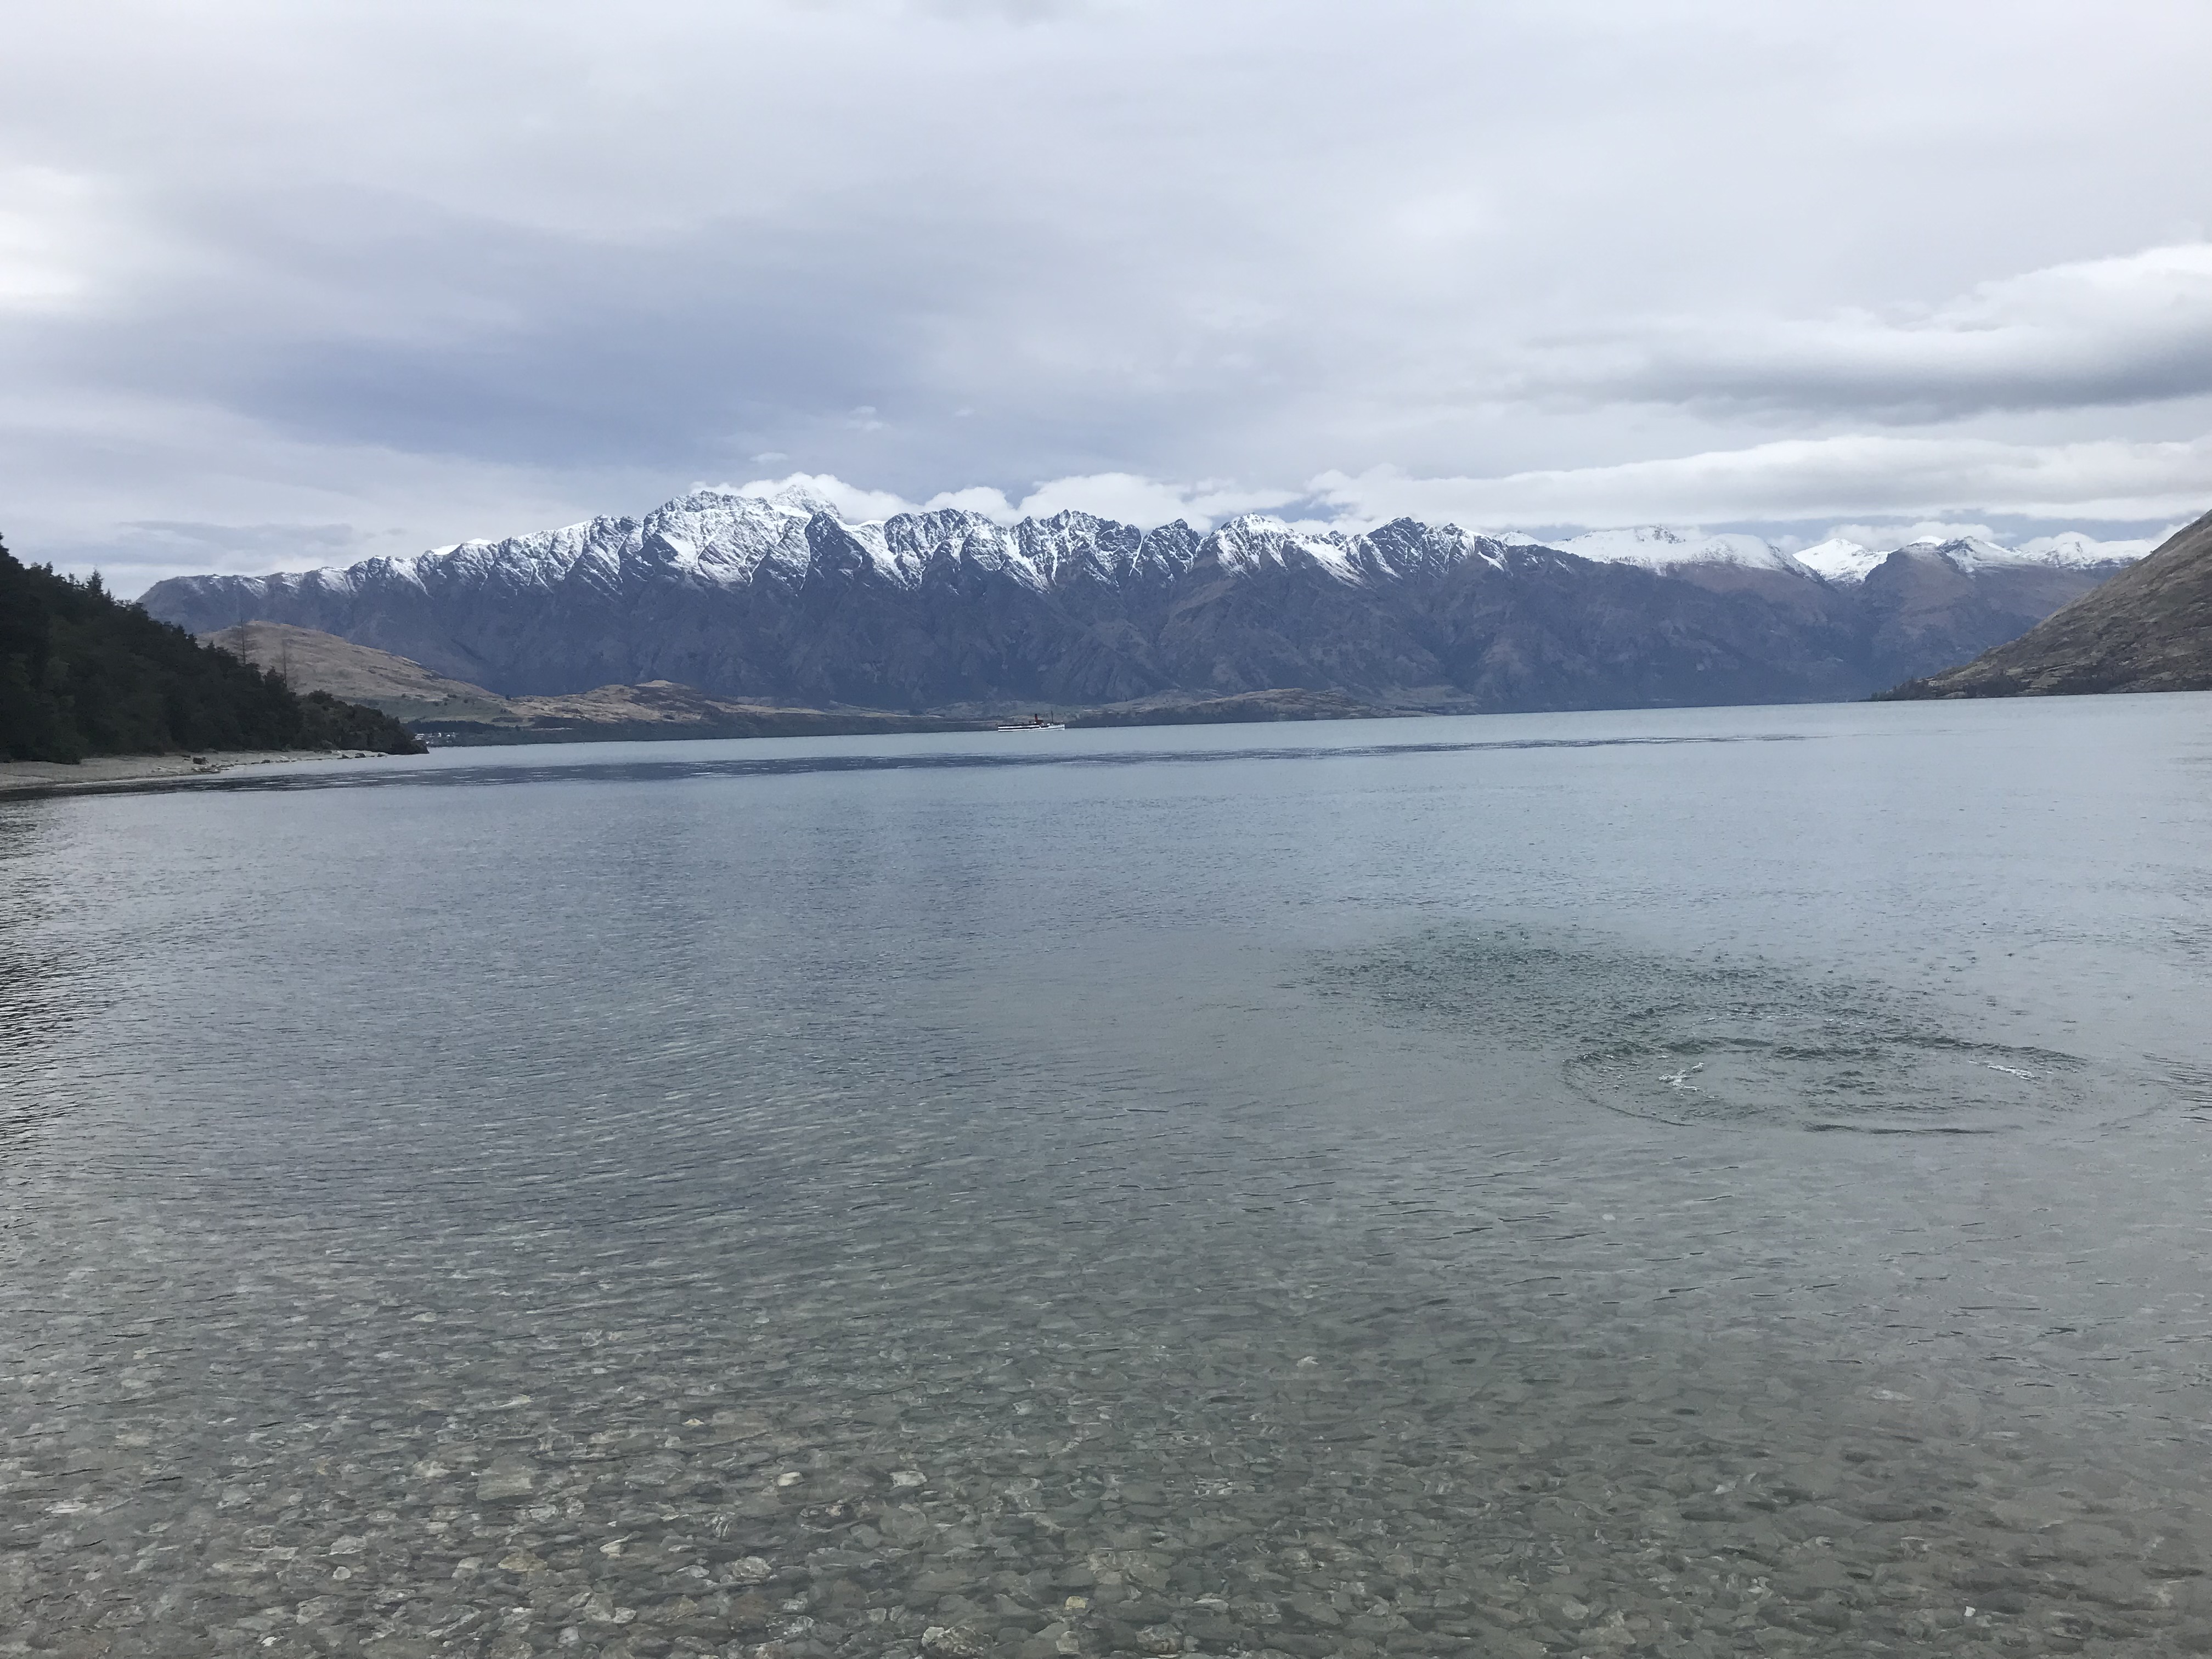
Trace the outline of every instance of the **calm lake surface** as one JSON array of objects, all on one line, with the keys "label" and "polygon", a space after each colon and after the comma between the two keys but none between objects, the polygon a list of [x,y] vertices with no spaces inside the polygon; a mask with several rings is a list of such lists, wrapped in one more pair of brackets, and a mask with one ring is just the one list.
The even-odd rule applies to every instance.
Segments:
[{"label": "calm lake surface", "polygon": [[0,805],[0,1653],[483,1655],[1476,1654],[2212,1652],[2212,696],[530,749],[291,768],[174,792]]}]

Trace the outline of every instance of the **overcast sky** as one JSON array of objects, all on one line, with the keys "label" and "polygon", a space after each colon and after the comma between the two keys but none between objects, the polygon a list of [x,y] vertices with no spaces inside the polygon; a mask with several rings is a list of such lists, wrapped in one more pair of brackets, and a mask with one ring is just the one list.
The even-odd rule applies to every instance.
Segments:
[{"label": "overcast sky", "polygon": [[1148,523],[1256,509],[1361,525],[1403,512],[1486,529],[1673,522],[1819,538],[1832,526],[1977,521],[2014,536],[2076,525],[2112,538],[2147,533],[2212,507],[2212,9],[2201,0],[623,0],[77,2],[12,8],[0,68],[0,532],[21,557],[105,571],[123,592],[180,571],[296,568],[647,508],[691,485],[811,475],[862,511],[946,497],[1003,514],[1079,506]]}]

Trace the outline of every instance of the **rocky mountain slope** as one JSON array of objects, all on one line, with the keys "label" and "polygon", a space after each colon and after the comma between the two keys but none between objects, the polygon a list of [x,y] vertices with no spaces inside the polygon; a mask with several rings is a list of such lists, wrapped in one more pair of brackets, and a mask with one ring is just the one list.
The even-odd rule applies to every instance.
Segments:
[{"label": "rocky mountain slope", "polygon": [[447,744],[786,736],[953,729],[964,723],[864,713],[759,706],[709,696],[690,687],[664,681],[602,686],[583,693],[505,697],[478,686],[436,676],[410,659],[290,623],[244,623],[204,637],[207,643],[278,674],[300,693],[328,693],[377,709]]},{"label": "rocky mountain slope", "polygon": [[143,596],[149,611],[205,634],[250,621],[289,622],[404,656],[435,674],[514,696],[668,679],[721,696],[906,710],[964,705],[1100,705],[1174,694],[1212,697],[1298,686],[1397,707],[1520,710],[1858,697],[2011,639],[2119,568],[2059,550],[2031,556],[1980,542],[1922,543],[1881,556],[1832,544],[1794,557],[1751,537],[1686,537],[1663,530],[1600,532],[1556,548],[1402,520],[1360,535],[1310,532],[1266,517],[1240,517],[1201,535],[1180,521],[1147,532],[1073,511],[1004,527],[975,514],[942,510],[855,525],[803,491],[769,498],[702,489],[645,515],[297,574],[173,579]]},{"label": "rocky mountain slope", "polygon": [[512,702],[479,686],[436,675],[414,661],[313,629],[282,623],[252,621],[203,635],[203,641],[278,674],[300,691],[319,690],[380,710],[410,724],[428,720],[493,720],[514,716]]},{"label": "rocky mountain slope", "polygon": [[1897,687],[1888,696],[1955,698],[2107,692],[2212,690],[2212,513],[2177,532],[2146,558],[2057,612],[2021,636],[1956,668]]}]

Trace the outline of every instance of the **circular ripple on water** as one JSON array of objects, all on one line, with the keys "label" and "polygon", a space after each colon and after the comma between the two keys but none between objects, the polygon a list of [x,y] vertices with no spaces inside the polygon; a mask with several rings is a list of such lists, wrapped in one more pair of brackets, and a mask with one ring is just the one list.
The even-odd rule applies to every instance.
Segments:
[{"label": "circular ripple on water", "polygon": [[2082,1101],[2085,1066],[2079,1059],[2057,1051],[1965,1040],[1897,1020],[1839,1018],[1778,1007],[1704,1008],[1679,1006],[1638,1015],[1609,1040],[1570,1059],[1563,1069],[1570,1086],[1595,1104],[1629,1115],[1680,1124],[1741,1122],[1866,1133],[1978,1133],[2068,1116]]},{"label": "circular ripple on water", "polygon": [[1603,1109],[1664,1122],[1901,1133],[1984,1133],[2047,1123],[2106,1124],[2188,1097],[2178,1079],[2161,1083],[2045,1047],[2008,1044],[1963,1028],[1929,995],[1827,973],[1815,977],[1772,963],[1672,958],[1580,939],[1504,928],[1439,927],[1319,962],[1312,983],[1325,997],[1354,999],[1401,1027],[1449,1031],[1458,1038],[1526,1054],[1558,1055],[1568,1090]]}]

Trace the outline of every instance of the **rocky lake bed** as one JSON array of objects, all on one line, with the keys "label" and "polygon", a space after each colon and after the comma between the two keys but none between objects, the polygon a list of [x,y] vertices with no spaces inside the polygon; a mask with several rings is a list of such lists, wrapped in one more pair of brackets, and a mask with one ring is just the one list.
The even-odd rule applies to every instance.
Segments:
[{"label": "rocky lake bed", "polygon": [[[2201,729],[2047,723],[2020,704],[1557,720],[1358,722],[1300,733],[1075,732],[1042,756],[973,738],[434,756],[269,772],[216,789],[12,801],[0,810],[0,1654],[957,1659],[1049,1656],[2212,1652],[2203,1224],[2212,1064],[2192,1034],[2212,866],[2193,808]],[[2017,815],[2053,766],[2077,769],[2083,823],[2124,813],[2132,842],[2050,833],[2027,879],[2017,842],[1960,842],[1959,814]],[[1763,803],[1734,839],[1687,835],[1717,799]]]}]

